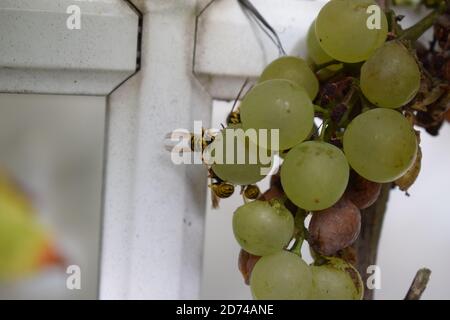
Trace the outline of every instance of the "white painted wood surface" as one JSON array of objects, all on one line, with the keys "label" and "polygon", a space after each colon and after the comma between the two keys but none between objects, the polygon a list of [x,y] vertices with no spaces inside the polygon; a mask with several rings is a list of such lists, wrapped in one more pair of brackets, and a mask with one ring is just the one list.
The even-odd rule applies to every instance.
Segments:
[{"label": "white painted wood surface", "polygon": [[[202,268],[202,259],[207,186],[206,171],[202,165],[174,166],[163,146],[163,135],[177,128],[193,129],[193,120],[203,120],[204,126],[209,127],[213,99],[234,98],[245,77],[255,78],[266,64],[276,57],[277,52],[273,45],[248,19],[235,0],[217,0],[200,19],[194,68],[193,64],[196,14],[209,0],[132,0],[143,15],[141,70],[111,94],[108,98],[104,190],[104,215],[102,245],[100,299],[133,299],[198,298]],[[134,72],[136,58],[137,16],[124,1],[114,0],[0,0],[0,25],[7,25],[9,29],[0,28],[0,39],[11,46],[0,46],[0,91],[87,94],[107,95],[112,88]],[[303,37],[320,3],[301,0],[254,0],[254,4],[277,30],[288,53],[304,53]],[[81,30],[66,30],[65,23],[67,6],[73,2],[89,11]],[[75,44],[67,38],[80,31]],[[22,19],[24,23],[15,22],[14,17]]]},{"label": "white painted wood surface", "polygon": [[[0,0],[0,92],[17,93],[37,93],[95,95],[107,95],[135,72],[136,68],[138,33],[138,15],[125,0]],[[67,9],[75,4],[80,10],[81,29],[68,29],[67,22],[71,15]]]},{"label": "white painted wood surface", "polygon": [[194,120],[204,120],[207,127],[210,120],[211,98],[198,83],[191,72],[194,32],[195,1],[167,1],[141,1],[137,4],[144,15],[142,66],[140,72],[109,97],[109,120],[105,188],[104,227],[100,298],[105,299],[127,298],[134,299],[198,298],[201,273],[206,186],[206,172],[202,166],[175,166],[171,161],[169,153],[164,150],[163,139],[165,134],[177,128],[191,129]]},{"label": "white painted wood surface", "polygon": [[[235,0],[216,0],[216,2],[208,8],[199,20],[198,36],[194,70],[205,87],[212,96],[218,99],[234,99],[239,89],[246,78],[255,80],[260,74],[266,65],[278,57],[278,49],[248,16],[248,15]],[[306,57],[306,35],[309,27],[320,9],[328,0],[309,1],[305,0],[253,0],[252,2],[255,6],[277,32],[283,44],[285,51],[289,54]]]},{"label": "white painted wood surface", "polygon": [[[200,19],[195,70],[207,90],[205,91],[192,71],[193,65],[196,14],[208,1],[182,0],[135,0],[135,4],[143,14],[142,68],[138,74],[109,97],[109,121],[105,186],[104,231],[100,297],[104,299],[129,298],[137,299],[198,298],[202,263],[206,184],[206,169],[200,165],[175,166],[163,148],[162,139],[165,134],[177,128],[193,130],[193,120],[203,120],[205,128],[209,124],[212,99],[234,98],[246,76],[256,77],[265,64],[276,57],[277,51],[265,36],[254,28],[235,0],[217,0]],[[308,1],[286,0],[261,0],[254,3],[278,30],[288,52],[304,54],[302,39],[320,4]],[[231,77],[238,81],[228,81]]]}]

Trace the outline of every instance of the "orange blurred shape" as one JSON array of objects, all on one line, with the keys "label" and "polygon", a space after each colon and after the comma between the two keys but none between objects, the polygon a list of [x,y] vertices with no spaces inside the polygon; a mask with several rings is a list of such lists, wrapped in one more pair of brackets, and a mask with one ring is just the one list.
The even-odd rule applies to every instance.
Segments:
[{"label": "orange blurred shape", "polygon": [[446,113],[446,118],[449,123],[450,121],[450,108]]},{"label": "orange blurred shape", "polygon": [[66,262],[63,256],[62,256],[51,242],[46,243],[42,249],[42,250],[38,256],[37,262],[37,266],[39,270],[40,269],[51,266],[58,266],[62,268],[64,268],[66,264]]}]

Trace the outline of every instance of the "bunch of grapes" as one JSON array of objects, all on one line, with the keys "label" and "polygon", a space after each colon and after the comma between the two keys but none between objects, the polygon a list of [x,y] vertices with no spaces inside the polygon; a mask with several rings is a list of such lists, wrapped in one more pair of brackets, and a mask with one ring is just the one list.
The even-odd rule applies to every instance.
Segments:
[{"label": "bunch of grapes", "polygon": [[[442,13],[435,21],[433,27],[433,39],[428,47],[419,43],[417,50],[417,54],[423,66],[427,71],[424,75],[424,80],[419,93],[412,103],[410,104],[410,108],[417,111],[416,120],[416,124],[425,128],[427,132],[433,135],[438,135],[440,129],[444,121],[450,119],[450,94],[448,88],[448,84],[450,80],[450,5],[448,1]],[[435,6],[439,5],[439,1],[434,1],[430,0],[426,2],[428,6]]]},{"label": "bunch of grapes", "polygon": [[[245,204],[235,210],[233,218],[233,233],[242,250],[239,259],[239,268],[255,299],[362,299],[364,288],[361,278],[353,264],[356,258],[350,247],[357,240],[361,227],[361,212],[375,203],[379,196],[382,184],[396,184],[403,190],[407,190],[419,175],[421,155],[419,134],[414,130],[414,124],[420,123],[421,114],[428,111],[423,101],[430,101],[422,88],[428,84],[428,92],[440,90],[435,102],[448,96],[448,86],[436,80],[416,55],[418,30],[424,29],[430,18],[409,29],[403,30],[398,23],[401,19],[391,10],[382,10],[371,0],[333,0],[324,5],[308,31],[307,42],[309,55],[306,60],[292,56],[282,56],[267,66],[256,84],[246,93],[239,106],[228,118],[227,128],[236,129],[279,130],[279,144],[275,145],[246,136],[232,137],[242,144],[243,150],[236,150],[232,156],[237,161],[239,151],[244,151],[246,156],[243,162],[211,164],[211,176],[222,183],[242,186],[242,190],[247,190],[263,178],[261,152],[277,152],[282,162],[279,172],[272,177],[270,190],[245,197]],[[315,261],[310,266],[301,258],[301,247],[306,240]],[[225,144],[230,137],[225,127],[212,144]],[[443,13],[444,1],[438,1],[436,12]],[[368,21],[371,11],[376,13],[372,26]],[[309,225],[305,226],[305,218],[311,214]],[[321,120],[321,126],[315,126],[315,118]],[[248,162],[253,153],[256,162]],[[442,118],[449,108],[447,103]],[[444,42],[448,50],[448,38]]]}]

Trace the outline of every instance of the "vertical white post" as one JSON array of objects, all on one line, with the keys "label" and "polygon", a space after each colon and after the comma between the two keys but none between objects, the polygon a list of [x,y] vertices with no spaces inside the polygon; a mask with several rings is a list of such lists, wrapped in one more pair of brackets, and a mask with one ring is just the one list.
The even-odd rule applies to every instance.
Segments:
[{"label": "vertical white post", "polygon": [[143,14],[142,65],[140,72],[121,87],[109,97],[104,202],[104,225],[101,270],[100,299],[171,299],[198,298],[201,268],[206,186],[206,171],[204,167],[176,166],[171,162],[169,153],[164,150],[163,139],[165,134],[177,128],[193,129],[193,120],[204,120],[204,127],[209,125],[212,101],[195,79],[191,71],[194,40],[195,14],[195,1],[163,0],[148,0],[135,3]]}]

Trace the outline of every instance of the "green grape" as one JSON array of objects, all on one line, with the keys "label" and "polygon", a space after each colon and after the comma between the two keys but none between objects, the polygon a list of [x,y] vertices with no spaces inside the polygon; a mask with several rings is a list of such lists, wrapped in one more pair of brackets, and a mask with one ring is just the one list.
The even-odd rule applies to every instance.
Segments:
[{"label": "green grape", "polygon": [[312,291],[310,299],[315,300],[358,300],[362,299],[364,287],[360,276],[356,269],[341,259],[335,258],[331,258],[326,264],[319,266],[311,266],[312,276]]},{"label": "green grape", "polygon": [[[314,113],[313,105],[306,91],[302,88],[287,80],[276,79],[262,82],[254,87],[246,96],[243,100],[240,106],[240,113],[243,128],[247,130],[251,128],[258,130],[263,129],[267,130],[274,129],[279,129],[279,145],[278,150],[285,150],[290,148],[308,138],[313,127]],[[277,148],[271,145],[260,145],[264,148],[266,147],[276,150]],[[272,133],[268,133],[269,138]]]},{"label": "green grape", "polygon": [[421,76],[421,72],[415,59],[401,43],[396,41],[391,41],[386,43],[373,54],[363,65],[361,69],[361,78],[360,83],[363,94],[368,100],[379,107],[392,108],[397,108],[402,106],[411,101],[419,90]]},{"label": "green grape", "polygon": [[317,78],[308,65],[303,59],[291,56],[285,56],[275,60],[266,67],[259,80],[259,83],[269,80],[278,79],[282,79],[289,80],[306,90],[312,101],[315,98],[319,89],[319,83]]},{"label": "green grape", "polygon": [[[211,167],[214,173],[221,179],[227,182],[240,185],[249,185],[257,182],[263,179],[266,175],[261,169],[269,171],[272,164],[272,159],[269,152],[253,143],[249,137],[243,134],[242,125],[230,125],[226,128],[232,130],[223,130],[207,148],[205,154],[207,156],[211,155],[216,158],[218,158],[222,161],[215,160]],[[233,138],[234,144],[233,158],[230,155],[231,161],[227,161],[227,141]],[[223,149],[223,155],[218,151]],[[243,157],[241,162],[238,161],[240,157]]]},{"label": "green grape", "polygon": [[300,144],[293,148],[286,156],[281,168],[281,180],[284,191],[290,200],[299,207],[304,209],[313,211],[322,210],[330,207],[336,203],[341,197],[346,189],[349,177],[349,166],[343,152],[338,148],[328,143],[317,141],[309,141]]},{"label": "green grape", "polygon": [[250,282],[251,290],[254,298],[260,300],[305,300],[309,298],[312,290],[312,275],[310,267],[297,255],[286,251],[279,251],[279,252],[263,257],[256,263],[251,275]]},{"label": "green grape", "polygon": [[317,38],[315,31],[315,21],[314,21],[309,28],[307,35],[307,45],[308,55],[316,65],[319,65],[327,63],[332,61],[334,59],[326,53],[322,48]]},{"label": "green grape", "polygon": [[[324,64],[328,63],[335,60],[331,57],[323,50],[318,41],[315,32],[315,20],[311,25],[308,31],[307,38],[308,59],[308,63],[318,66]],[[331,64],[326,67],[322,67],[316,71],[316,76],[320,81],[324,81],[334,76],[339,70],[343,68],[343,63],[334,63],[336,64]]]},{"label": "green grape", "polygon": [[369,58],[373,52],[385,42],[388,30],[388,25],[386,17],[383,11],[378,6],[379,12],[379,28],[368,29],[372,24],[372,17],[377,16],[372,13],[367,13],[367,8],[376,4],[371,0],[334,0],[328,2],[321,10],[316,20],[315,27],[316,35],[323,50],[329,55],[335,59],[343,62],[352,63],[363,61]]},{"label": "green grape", "polygon": [[275,200],[270,202],[257,200],[243,205],[236,210],[233,219],[233,231],[236,239],[242,248],[249,253],[259,256],[263,256],[271,254],[281,250],[287,245],[292,238],[294,230],[294,221],[291,213],[279,202]]},{"label": "green grape", "polygon": [[391,182],[402,176],[414,164],[418,146],[416,137],[413,128],[407,119],[400,113],[394,110],[388,109],[378,108],[366,112],[355,118],[348,126],[344,134],[344,151],[351,166],[357,173],[368,180],[375,182],[384,183]]}]

